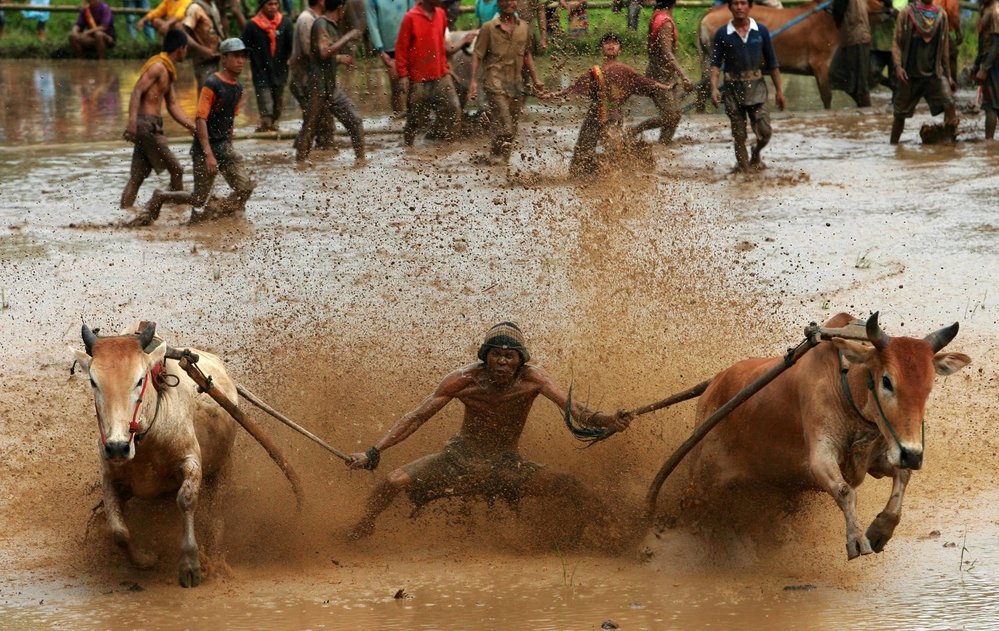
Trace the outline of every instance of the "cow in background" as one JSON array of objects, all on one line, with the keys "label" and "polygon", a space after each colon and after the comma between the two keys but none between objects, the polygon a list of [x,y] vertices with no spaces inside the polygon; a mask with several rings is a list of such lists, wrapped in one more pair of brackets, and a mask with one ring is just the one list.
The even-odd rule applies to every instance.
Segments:
[{"label": "cow in background", "polygon": [[[891,338],[881,330],[876,312],[865,323],[870,345],[838,338],[819,344],[775,380],[730,413],[693,452],[692,483],[699,490],[742,482],[769,484],[781,489],[810,488],[826,491],[835,499],[846,520],[847,552],[849,559],[883,550],[899,521],[904,492],[913,470],[921,468],[923,460],[923,427],[926,404],[935,375],[950,376],[971,362],[967,354],[938,352],[958,334],[957,323],[919,339],[906,337]],[[784,357],[744,359],[718,374],[698,401],[696,420],[698,424]],[[887,505],[864,532],[857,517],[855,489],[869,473],[876,478],[891,476],[894,484]],[[848,314],[839,314],[826,323],[826,327],[842,327],[854,320]]]}]

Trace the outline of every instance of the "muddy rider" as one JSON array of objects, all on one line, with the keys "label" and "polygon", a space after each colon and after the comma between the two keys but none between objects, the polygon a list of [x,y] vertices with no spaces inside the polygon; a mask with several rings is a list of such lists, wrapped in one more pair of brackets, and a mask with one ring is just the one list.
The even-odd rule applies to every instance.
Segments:
[{"label": "muddy rider", "polygon": [[944,123],[949,137],[955,138],[959,124],[953,93],[957,86],[950,73],[949,58],[949,25],[946,11],[923,0],[915,0],[900,11],[897,18],[892,50],[898,84],[894,100],[894,118],[890,134],[890,144],[897,144],[903,132],[906,118],[911,118],[920,99],[925,99],[933,117],[944,111]]},{"label": "muddy rider", "polygon": [[[144,216],[140,218],[148,223],[157,219],[162,203],[189,204],[193,206],[190,222],[195,222],[241,212],[255,187],[232,143],[233,125],[243,93],[243,86],[237,81],[248,59],[245,44],[238,38],[229,38],[220,44],[221,70],[207,79],[199,95],[196,120],[197,132],[191,150],[194,167],[194,188],[192,193],[155,191]],[[220,171],[233,191],[221,203],[208,205],[201,214],[196,209],[206,204],[216,176]]]},{"label": "muddy rider", "polygon": [[613,135],[623,140],[623,105],[634,93],[650,97],[659,92],[669,91],[671,87],[642,75],[629,66],[617,61],[621,48],[621,39],[614,33],[607,33],[599,40],[604,59],[601,65],[592,67],[577,79],[567,88],[553,94],[541,95],[545,98],[560,98],[571,95],[588,95],[592,102],[585,115],[574,150],[569,169],[571,176],[586,175],[597,170],[598,164],[597,147],[603,143],[607,151]]},{"label": "muddy rider", "polygon": [[630,133],[637,136],[650,129],[660,129],[659,142],[665,144],[671,142],[681,117],[681,100],[686,93],[692,91],[694,86],[683,70],[677,58],[678,48],[678,30],[671,11],[677,0],[656,0],[655,10],[650,21],[647,45],[648,64],[645,76],[671,87],[669,91],[657,91],[652,97],[659,111],[659,115],[636,125]]},{"label": "muddy rider", "polygon": [[124,138],[134,144],[129,179],[124,189],[120,202],[121,209],[133,207],[140,187],[154,168],[158,173],[166,169],[170,175],[170,190],[182,191],[183,168],[169,147],[163,131],[162,106],[165,100],[168,113],[179,123],[194,134],[196,125],[184,112],[178,102],[174,88],[177,73],[176,64],[184,60],[187,52],[188,37],[180,29],[170,29],[164,38],[161,53],[150,58],[143,66],[129,100],[129,116]]},{"label": "muddy rider", "polygon": [[[540,394],[563,409],[568,395],[545,370],[529,363],[530,355],[521,330],[514,323],[504,322],[489,329],[478,351],[479,362],[466,365],[447,375],[432,393],[413,410],[405,415],[368,451],[351,454],[350,468],[376,468],[384,451],[406,439],[452,400],[457,399],[466,407],[461,427],[440,452],[426,456],[392,471],[370,496],[365,516],[354,527],[350,535],[356,538],[371,534],[376,519],[400,492],[405,492],[417,508],[444,496],[481,496],[516,501],[519,497],[567,495],[575,499],[583,510],[600,511],[600,501],[571,475],[552,472],[542,465],[523,459],[518,450],[518,443],[534,401]],[[573,402],[573,416],[586,425],[625,430],[631,421],[630,413],[620,411],[614,415],[591,411]]]},{"label": "muddy rider", "polygon": [[[784,110],[785,102],[777,59],[768,30],[749,16],[754,0],[727,0],[732,19],[714,35],[711,59],[711,99],[716,106],[724,100],[726,113],[730,119],[737,163],[735,170],[739,172],[762,168],[761,151],[769,141],[772,133],[767,105],[768,92],[763,72],[770,73],[775,89],[775,101],[780,110]],[[751,160],[746,149],[747,132],[746,125],[747,116],[756,137]],[[720,90],[718,84],[723,66],[725,70],[725,81]]]}]

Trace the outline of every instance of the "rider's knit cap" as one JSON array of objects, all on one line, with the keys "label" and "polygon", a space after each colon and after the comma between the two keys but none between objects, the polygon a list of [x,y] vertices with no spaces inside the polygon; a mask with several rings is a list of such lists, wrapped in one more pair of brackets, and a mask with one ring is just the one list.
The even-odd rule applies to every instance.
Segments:
[{"label": "rider's knit cap", "polygon": [[479,350],[477,356],[483,363],[490,348],[513,349],[519,352],[523,363],[530,361],[530,355],[522,332],[517,325],[511,322],[502,322],[489,329]]}]

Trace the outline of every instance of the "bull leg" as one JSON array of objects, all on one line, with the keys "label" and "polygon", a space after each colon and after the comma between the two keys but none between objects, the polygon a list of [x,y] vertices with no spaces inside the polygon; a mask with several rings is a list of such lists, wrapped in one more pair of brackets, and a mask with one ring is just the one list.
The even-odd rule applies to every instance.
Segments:
[{"label": "bull leg", "polygon": [[177,502],[182,514],[184,522],[184,532],[181,544],[179,567],[179,581],[182,587],[196,587],[202,582],[202,574],[194,528],[194,516],[198,501],[202,478],[202,470],[200,462],[192,457],[188,457],[181,467],[183,481],[177,495]]},{"label": "bull leg", "polygon": [[911,470],[905,469],[896,469],[893,474],[893,483],[891,495],[886,506],[877,516],[868,528],[866,534],[874,552],[878,553],[882,552],[885,546],[893,534],[895,528],[900,521],[902,501],[906,487],[911,477]]},{"label": "bull leg", "polygon": [[816,79],[817,86],[824,109],[831,109],[832,91],[829,76],[829,65],[827,63],[823,65],[813,65],[812,69]]},{"label": "bull leg", "polygon": [[824,448],[813,449],[810,459],[810,467],[819,486],[832,496],[843,513],[846,521],[847,549],[848,559],[853,559],[873,552],[871,545],[859,522],[856,509],[856,492],[844,479],[835,453],[828,446]]},{"label": "bull leg", "polygon": [[132,540],[130,533],[124,519],[123,510],[123,500],[118,490],[109,475],[105,474],[102,481],[103,493],[103,503],[107,522],[111,532],[114,543],[126,553],[134,566],[141,569],[147,569],[155,565],[156,559],[154,554],[142,551],[137,548]]}]

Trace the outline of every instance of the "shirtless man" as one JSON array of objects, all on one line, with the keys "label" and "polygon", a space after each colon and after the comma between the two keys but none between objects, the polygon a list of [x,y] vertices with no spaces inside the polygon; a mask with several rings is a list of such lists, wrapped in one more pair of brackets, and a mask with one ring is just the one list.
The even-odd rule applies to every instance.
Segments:
[{"label": "shirtless man", "polygon": [[129,208],[134,205],[140,186],[154,168],[159,174],[165,167],[170,174],[170,190],[182,191],[183,168],[168,146],[163,132],[162,103],[166,100],[167,110],[174,119],[193,134],[195,130],[195,124],[180,107],[174,89],[174,83],[177,77],[176,64],[184,60],[187,52],[188,38],[182,30],[170,29],[164,38],[161,53],[149,59],[141,69],[140,76],[130,96],[128,123],[123,135],[126,140],[134,143],[130,175],[120,201],[121,208]]},{"label": "shirtless man", "polygon": [[636,137],[650,129],[660,129],[659,142],[664,145],[671,142],[681,118],[680,102],[685,94],[693,90],[694,86],[681,67],[677,57],[678,47],[678,30],[671,11],[677,0],[656,0],[655,10],[650,21],[647,46],[648,62],[646,76],[671,87],[669,91],[657,91],[652,98],[659,111],[659,116],[644,121],[632,128],[631,133]]},{"label": "shirtless man", "polygon": [[207,78],[219,70],[219,45],[224,37],[224,28],[221,15],[217,6],[212,0],[193,0],[185,13],[183,25],[189,36],[189,43],[193,69],[198,91],[202,88]]},{"label": "shirtless man", "polygon": [[[418,508],[440,497],[471,495],[515,501],[521,497],[567,495],[576,499],[582,509],[597,514],[601,509],[601,502],[572,476],[550,471],[542,465],[523,459],[518,450],[518,444],[534,400],[541,394],[561,408],[565,407],[567,394],[545,370],[528,363],[530,356],[521,331],[514,323],[504,322],[489,329],[478,351],[479,362],[469,364],[447,375],[432,393],[413,410],[405,415],[368,451],[352,454],[348,467],[374,470],[379,463],[382,452],[403,441],[455,398],[466,406],[462,426],[440,452],[426,456],[392,471],[370,496],[366,514],[351,531],[351,538],[365,537],[373,531],[376,518],[387,508],[398,493],[404,491]],[[629,413],[621,410],[614,415],[590,411],[574,402],[572,412],[577,420],[594,427],[608,427],[618,431],[626,429],[632,420]]]},{"label": "shirtless man", "polygon": [[542,94],[541,98],[560,98],[572,95],[587,95],[592,100],[580,129],[569,168],[570,175],[577,177],[595,172],[598,166],[597,147],[602,143],[606,144],[612,132],[622,132],[624,115],[623,108],[625,102],[635,93],[651,97],[658,92],[668,92],[671,87],[640,74],[629,66],[616,60],[621,51],[621,40],[615,33],[607,33],[599,40],[604,58],[602,65],[592,67],[572,83],[568,88],[552,94]]}]

